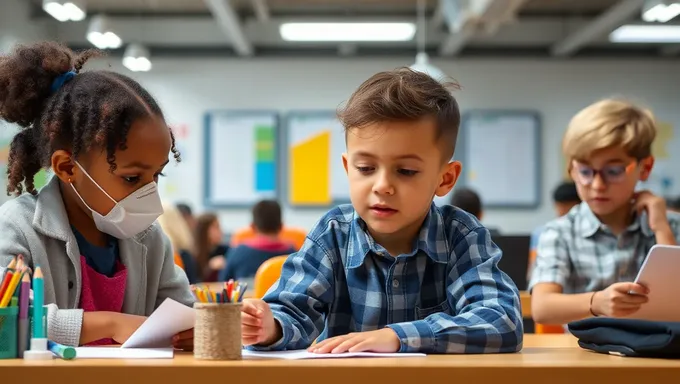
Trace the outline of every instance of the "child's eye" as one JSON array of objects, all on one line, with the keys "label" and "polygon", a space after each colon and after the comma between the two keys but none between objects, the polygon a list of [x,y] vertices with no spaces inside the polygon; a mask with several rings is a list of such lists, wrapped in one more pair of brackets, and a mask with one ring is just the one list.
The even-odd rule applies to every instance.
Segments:
[{"label": "child's eye", "polygon": [[399,169],[398,172],[403,175],[406,176],[413,176],[417,174],[418,172],[418,171],[406,169]]},{"label": "child's eye", "polygon": [[156,178],[160,177],[158,176],[162,177],[165,177],[166,175],[162,172],[158,172],[160,173],[157,173],[153,176]]},{"label": "child's eye", "polygon": [[132,184],[136,184],[140,179],[140,177],[138,176],[124,176],[122,177],[127,183]]},{"label": "child's eye", "polygon": [[363,174],[370,173],[373,169],[373,167],[361,166],[357,166],[356,169],[361,173],[365,173]]},{"label": "child's eye", "polygon": [[614,167],[610,167],[606,168],[604,172],[608,175],[613,176],[619,176],[624,173],[625,173],[625,167],[619,166],[612,166]]}]

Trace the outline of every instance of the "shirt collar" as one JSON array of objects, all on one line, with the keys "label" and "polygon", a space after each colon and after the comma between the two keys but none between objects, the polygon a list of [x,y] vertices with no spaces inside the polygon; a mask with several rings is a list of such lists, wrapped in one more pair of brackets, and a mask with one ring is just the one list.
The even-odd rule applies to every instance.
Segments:
[{"label": "shirt collar", "polygon": [[[583,238],[588,238],[594,236],[597,232],[605,227],[595,215],[586,202],[582,202],[578,208],[578,229]],[[639,231],[647,237],[653,237],[654,233],[649,226],[648,217],[645,211],[640,215],[635,215],[632,223],[627,227],[626,232],[634,232]]]},{"label": "shirt collar", "polygon": [[[399,256],[411,257],[421,250],[436,263],[447,263],[450,254],[449,245],[446,239],[442,214],[433,202],[424,220],[417,238],[414,243],[412,251],[408,254]],[[386,249],[375,241],[369,233],[367,229],[366,224],[355,210],[350,229],[347,262],[348,268],[356,268],[362,265],[366,256],[370,252],[387,255],[388,253]]]}]

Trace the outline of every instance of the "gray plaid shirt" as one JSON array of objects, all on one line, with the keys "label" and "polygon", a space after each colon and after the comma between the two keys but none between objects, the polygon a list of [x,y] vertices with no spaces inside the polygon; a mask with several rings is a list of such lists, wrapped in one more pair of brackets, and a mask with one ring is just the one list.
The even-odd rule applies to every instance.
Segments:
[{"label": "gray plaid shirt", "polygon": [[[646,213],[641,214],[621,235],[616,236],[598,220],[584,201],[575,207],[566,215],[552,221],[545,226],[538,242],[536,264],[529,283],[529,291],[538,283],[555,283],[561,285],[564,293],[581,293],[601,290],[616,282],[634,281],[641,266],[650,248],[656,244],[655,236],[649,226]],[[680,214],[668,212],[668,219],[676,240],[680,245]]]}]

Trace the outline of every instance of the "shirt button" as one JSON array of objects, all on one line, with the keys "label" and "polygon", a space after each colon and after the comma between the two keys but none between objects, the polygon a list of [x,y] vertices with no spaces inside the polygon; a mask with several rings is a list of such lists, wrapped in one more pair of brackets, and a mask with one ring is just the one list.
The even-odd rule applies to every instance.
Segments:
[{"label": "shirt button", "polygon": [[68,289],[71,290],[73,288],[74,284],[72,281],[69,281],[68,284]]},{"label": "shirt button", "polygon": [[398,288],[400,284],[398,280],[397,279],[393,279],[392,284],[394,288]]}]

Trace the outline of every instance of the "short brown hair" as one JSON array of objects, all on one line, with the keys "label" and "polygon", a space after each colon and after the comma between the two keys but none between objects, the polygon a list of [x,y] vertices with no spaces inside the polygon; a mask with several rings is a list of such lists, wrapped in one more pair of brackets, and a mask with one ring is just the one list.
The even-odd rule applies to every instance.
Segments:
[{"label": "short brown hair", "polygon": [[252,212],[253,218],[253,225],[258,232],[265,234],[275,234],[280,232],[283,226],[281,208],[278,202],[274,200],[262,200],[253,206]]},{"label": "short brown hair", "polygon": [[568,160],[585,160],[595,151],[606,148],[616,146],[622,147],[628,155],[640,160],[652,155],[652,146],[657,131],[655,119],[651,111],[637,106],[630,102],[619,99],[604,99],[588,106],[577,113],[570,122],[563,140],[563,151]]},{"label": "short brown hair", "polygon": [[425,73],[415,71],[409,68],[400,68],[395,70],[377,73],[364,82],[351,96],[344,108],[338,111],[338,117],[347,131],[374,123],[388,121],[415,121],[428,117],[434,117],[437,122],[437,139],[443,146],[443,153],[448,160],[453,156],[460,124],[460,112],[458,104],[450,92],[460,88],[456,82],[441,83]]}]

